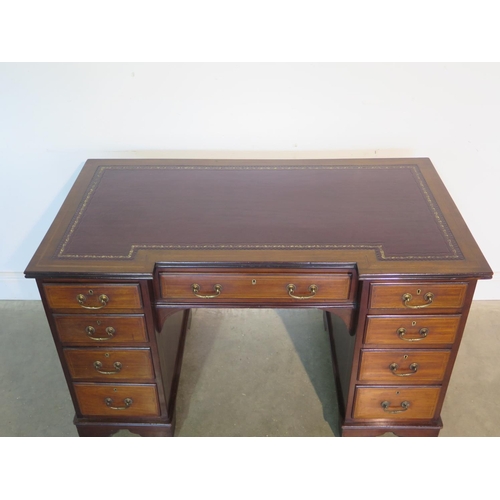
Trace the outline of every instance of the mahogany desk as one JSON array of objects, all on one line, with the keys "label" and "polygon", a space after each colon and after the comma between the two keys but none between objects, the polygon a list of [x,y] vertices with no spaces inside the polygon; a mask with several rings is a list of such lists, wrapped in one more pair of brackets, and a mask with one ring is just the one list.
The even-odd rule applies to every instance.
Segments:
[{"label": "mahogany desk", "polygon": [[[110,435],[123,428],[144,436],[170,436],[174,433],[176,396],[190,309],[200,307],[236,307],[317,308],[325,311],[343,420],[343,436],[379,435],[389,431],[401,436],[437,436],[442,426],[440,413],[478,278],[492,278],[491,270],[428,158],[366,160],[88,160],[24,274],[36,279],[76,411],[75,422],[80,436]],[[345,328],[333,328],[332,314],[342,318]]]}]

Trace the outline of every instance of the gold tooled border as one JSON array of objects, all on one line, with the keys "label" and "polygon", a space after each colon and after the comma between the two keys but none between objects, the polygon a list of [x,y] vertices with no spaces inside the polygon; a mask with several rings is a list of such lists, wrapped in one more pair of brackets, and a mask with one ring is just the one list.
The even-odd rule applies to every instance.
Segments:
[{"label": "gold tooled border", "polygon": [[[75,216],[72,220],[57,253],[56,258],[101,259],[132,259],[135,253],[140,249],[163,250],[209,250],[213,249],[228,250],[296,250],[309,249],[314,250],[369,249],[374,250],[379,260],[437,260],[460,259],[464,258],[452,233],[439,211],[427,185],[421,174],[417,165],[338,166],[328,165],[300,166],[174,166],[167,165],[161,166],[133,166],[109,165],[98,167],[86,195]],[[175,170],[200,170],[204,169],[217,170],[286,170],[319,169],[339,170],[354,169],[407,169],[411,170],[419,185],[421,190],[450,249],[451,254],[442,256],[386,256],[381,244],[318,245],[290,244],[231,244],[167,245],[150,245],[132,244],[127,255],[93,255],[71,254],[65,253],[66,248],[78,225],[82,216],[106,170],[124,170],[126,169]]]}]

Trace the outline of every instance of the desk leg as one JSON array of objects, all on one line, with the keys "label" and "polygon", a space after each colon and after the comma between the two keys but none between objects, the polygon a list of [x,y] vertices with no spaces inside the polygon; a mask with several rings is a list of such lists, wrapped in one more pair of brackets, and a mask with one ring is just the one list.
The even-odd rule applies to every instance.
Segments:
[{"label": "desk leg", "polygon": [[342,419],[344,419],[351,372],[355,338],[351,335],[352,329],[353,308],[333,308],[324,311],[324,318],[325,328],[329,334],[332,358],[332,362],[335,381],[340,414]]},{"label": "desk leg", "polygon": [[175,425],[175,406],[182,364],[186,334],[190,325],[191,317],[191,310],[173,310],[163,309],[157,312],[160,318],[159,324],[161,329],[156,335],[158,354],[158,358],[161,371],[161,379],[163,387],[164,405],[168,420],[171,423],[173,436]]}]

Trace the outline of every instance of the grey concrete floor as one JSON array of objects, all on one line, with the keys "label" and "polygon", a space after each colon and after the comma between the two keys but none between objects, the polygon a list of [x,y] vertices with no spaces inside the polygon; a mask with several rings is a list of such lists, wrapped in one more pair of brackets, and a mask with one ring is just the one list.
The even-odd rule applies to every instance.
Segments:
[{"label": "grey concrete floor", "polygon": [[[322,313],[316,310],[300,310],[207,309],[195,311],[187,340],[177,402],[177,436],[339,436],[339,417],[333,380],[328,337],[323,328]],[[0,436],[78,436],[72,422],[74,411],[41,303],[37,301],[0,301]],[[500,364],[496,362],[500,352],[500,301],[474,301],[442,413],[444,427],[440,436],[500,436]]]}]

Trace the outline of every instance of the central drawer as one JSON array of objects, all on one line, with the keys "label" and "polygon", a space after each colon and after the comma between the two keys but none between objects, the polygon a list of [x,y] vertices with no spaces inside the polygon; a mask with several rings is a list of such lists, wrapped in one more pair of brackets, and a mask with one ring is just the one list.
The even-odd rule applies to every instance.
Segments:
[{"label": "central drawer", "polygon": [[212,302],[254,302],[312,303],[348,300],[351,286],[352,275],[347,273],[343,274],[325,273],[254,273],[249,272],[243,273],[230,272],[218,273],[168,273],[160,273],[160,286],[161,298],[171,302],[207,303]]}]

